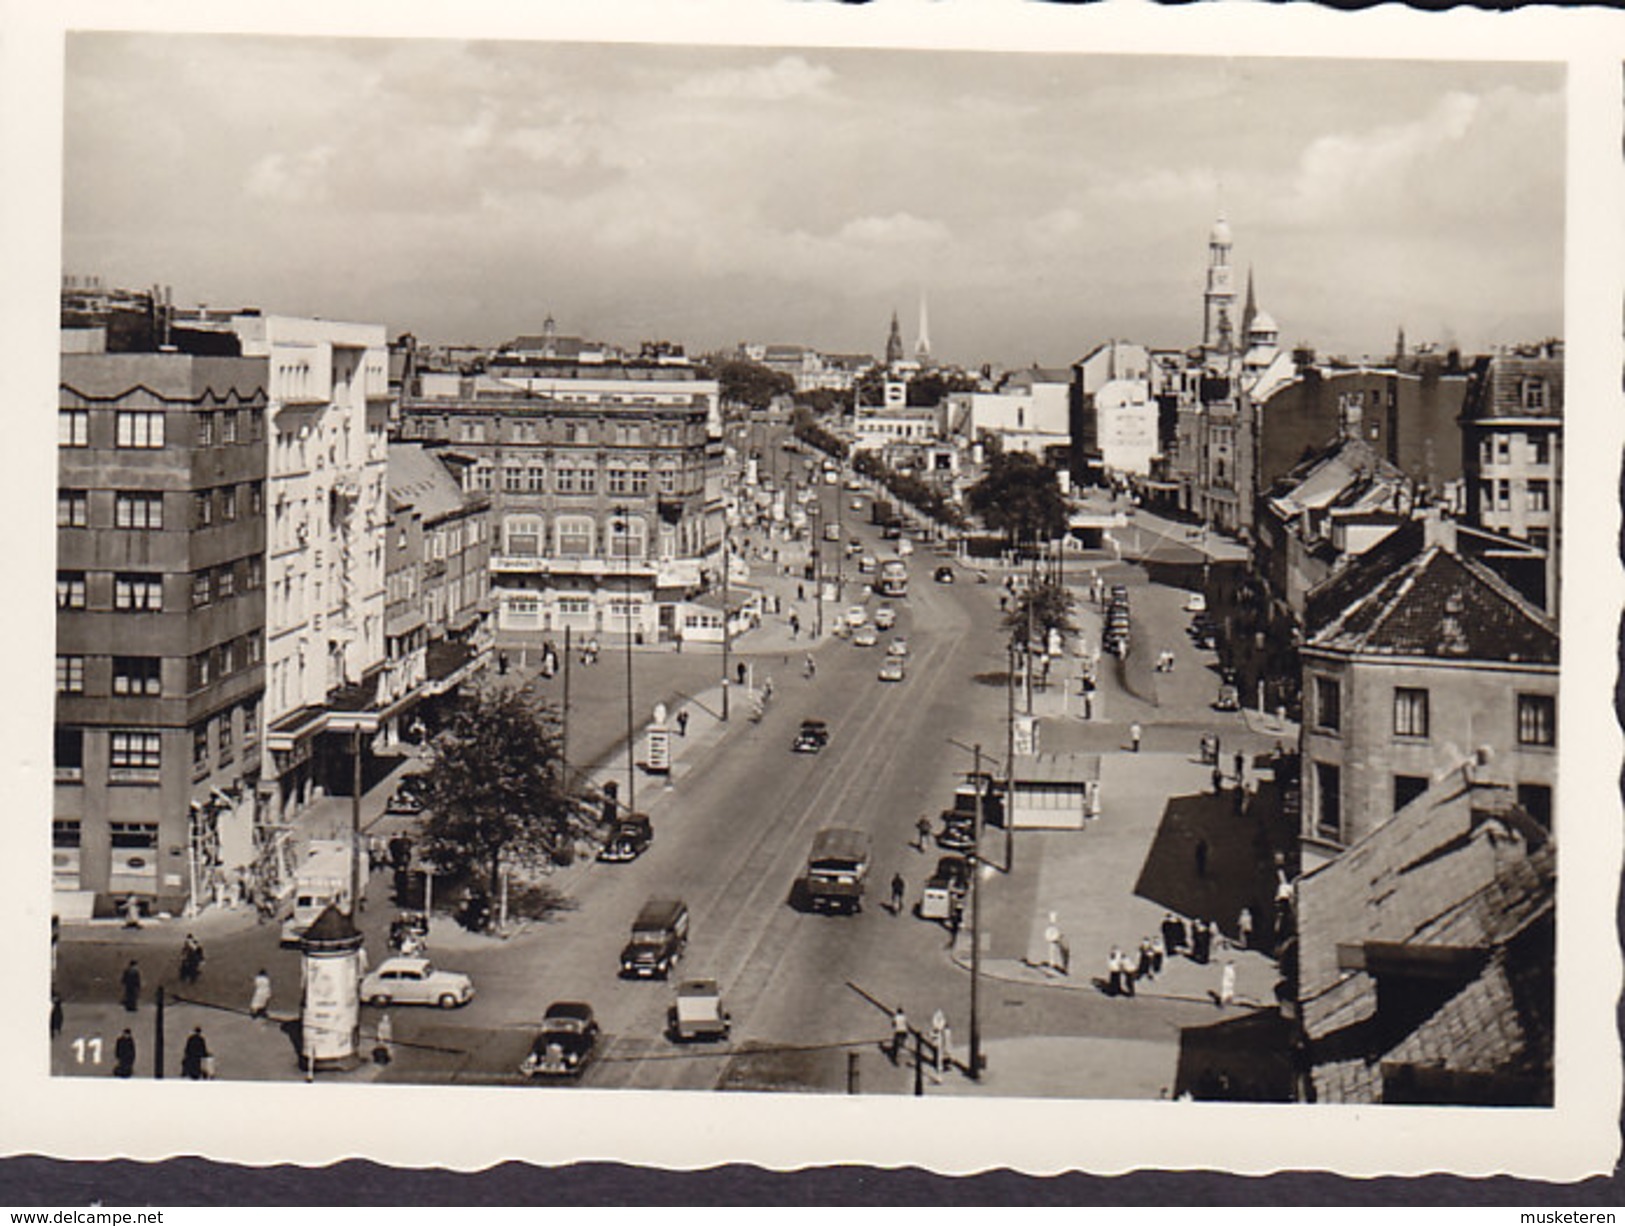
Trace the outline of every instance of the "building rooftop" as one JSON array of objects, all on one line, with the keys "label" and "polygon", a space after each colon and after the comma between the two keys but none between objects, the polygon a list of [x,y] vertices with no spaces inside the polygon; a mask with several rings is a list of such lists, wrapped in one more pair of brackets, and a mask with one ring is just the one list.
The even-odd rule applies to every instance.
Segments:
[{"label": "building rooftop", "polygon": [[1292,518],[1305,510],[1330,508],[1369,509],[1394,506],[1408,483],[1403,472],[1380,455],[1360,438],[1345,438],[1300,464],[1278,483],[1268,505],[1281,518]]},{"label": "building rooftop", "polygon": [[1470,659],[1556,666],[1560,657],[1557,625],[1485,564],[1455,552],[1454,524],[1421,518],[1410,521],[1309,593],[1306,623],[1308,646],[1339,652],[1462,660]]},{"label": "building rooftop", "polygon": [[388,487],[393,508],[396,499],[416,508],[428,523],[463,509],[466,504],[464,492],[441,460],[420,444],[391,442],[388,446]]},{"label": "building rooftop", "polygon": [[[1561,420],[1563,413],[1564,385],[1564,363],[1560,346],[1543,348],[1539,354],[1498,354],[1477,359],[1470,373],[1462,410],[1462,421],[1469,422],[1511,418],[1543,417]],[[1543,385],[1537,393],[1530,386]]]},{"label": "building rooftop", "polygon": [[1512,803],[1507,788],[1473,783],[1463,769],[1447,775],[1376,830],[1297,883],[1299,1006],[1317,1097],[1324,1101],[1373,1102],[1402,1097],[1409,1101],[1536,1101],[1550,1094],[1553,960],[1549,929],[1555,913],[1555,847]]}]

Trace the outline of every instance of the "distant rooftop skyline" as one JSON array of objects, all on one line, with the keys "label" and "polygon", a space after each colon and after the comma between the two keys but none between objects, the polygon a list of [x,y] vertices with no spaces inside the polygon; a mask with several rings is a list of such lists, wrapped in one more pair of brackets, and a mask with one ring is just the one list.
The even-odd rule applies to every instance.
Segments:
[{"label": "distant rooftop skyline", "polygon": [[1231,226],[1238,291],[1252,268],[1260,304],[1281,326],[1281,342],[1354,357],[1390,353],[1396,333],[1474,352],[1563,333],[1563,68],[1545,64],[1143,57],[878,50],[70,33],[66,61],[63,271],[122,286],[173,285],[176,301],[378,322],[436,343],[497,344],[557,319],[560,332],[627,346],[666,338],[696,353],[748,342],[881,354],[894,309],[912,355],[922,293],[929,304],[932,357],[960,365],[1065,365],[1111,337],[1174,348],[1199,342],[1208,231],[1221,214]]}]

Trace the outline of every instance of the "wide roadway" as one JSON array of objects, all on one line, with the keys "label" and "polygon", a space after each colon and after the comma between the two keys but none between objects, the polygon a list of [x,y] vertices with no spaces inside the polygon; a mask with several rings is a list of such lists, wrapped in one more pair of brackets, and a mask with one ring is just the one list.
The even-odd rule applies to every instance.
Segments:
[{"label": "wide roadway", "polygon": [[[569,909],[542,930],[495,949],[439,958],[475,975],[480,998],[458,1012],[397,1011],[396,1035],[425,1049],[406,1053],[391,1074],[406,1080],[512,1081],[547,1003],[567,998],[591,1002],[606,1033],[600,1059],[586,1080],[595,1087],[684,1088],[839,1088],[848,1050],[873,1051],[889,1031],[888,1006],[901,1002],[921,1023],[942,1006],[964,1035],[964,976],[948,961],[944,928],[882,908],[893,872],[904,874],[911,908],[938,852],[912,850],[916,820],[950,804],[955,780],[973,765],[968,747],[979,738],[1002,755],[1004,688],[973,678],[1002,669],[995,588],[956,568],[958,584],[935,585],[930,574],[943,560],[923,548],[912,557],[910,596],[897,602],[899,624],[872,649],[831,640],[818,650],[816,677],[803,679],[798,658],[762,667],[775,673],[775,696],[759,724],[742,718],[685,773],[676,791],[655,807],[656,841],[639,860],[626,865],[595,865],[579,877]],[[656,896],[684,898],[693,915],[689,948],[674,977],[715,977],[735,1024],[730,1043],[678,1048],[663,1035],[675,983],[623,981],[617,977],[618,955],[641,902]],[[869,831],[875,850],[865,907],[854,917],[797,911],[790,901],[815,832],[833,824]],[[877,681],[885,643],[900,633],[909,639],[908,676],[901,684]],[[795,731],[804,717],[828,721],[831,743],[816,755],[791,752]],[[847,507],[846,522],[881,557],[893,551]],[[849,562],[848,600],[826,614],[858,602]],[[878,1055],[865,1055],[864,1069],[876,1069]],[[645,778],[640,795],[661,785]]]}]

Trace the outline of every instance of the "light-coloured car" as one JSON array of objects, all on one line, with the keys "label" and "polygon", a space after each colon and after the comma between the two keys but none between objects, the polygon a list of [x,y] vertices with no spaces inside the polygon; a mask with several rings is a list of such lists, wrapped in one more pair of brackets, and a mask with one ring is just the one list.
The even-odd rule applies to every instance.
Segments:
[{"label": "light-coloured car", "polygon": [[878,644],[878,636],[873,626],[865,625],[855,629],[852,640],[854,645],[858,647],[872,647]]},{"label": "light-coloured car", "polygon": [[858,560],[858,566],[860,573],[866,574],[874,572],[878,564],[876,557],[872,554],[862,553]]},{"label": "light-coloured car", "polygon": [[845,615],[845,620],[849,626],[855,628],[863,625],[867,619],[867,613],[864,607],[860,605],[855,605],[848,608]]},{"label": "light-coloured car", "polygon": [[897,618],[896,610],[887,605],[878,608],[875,612],[873,620],[877,630],[889,630],[895,626]]},{"label": "light-coloured car", "polygon": [[888,656],[900,659],[905,658],[908,654],[908,644],[906,638],[899,636],[888,645],[887,652]]},{"label": "light-coloured car", "polygon": [[1197,592],[1190,592],[1187,597],[1184,606],[1185,611],[1192,613],[1203,613],[1207,611],[1207,604],[1204,594]]},{"label": "light-coloured car", "polygon": [[436,969],[427,958],[403,956],[388,958],[362,980],[360,996],[371,1005],[410,1004],[435,1005],[448,1009],[467,1004],[474,997],[474,985],[467,974]]},{"label": "light-coloured car", "polygon": [[902,657],[888,656],[883,662],[879,670],[878,679],[883,682],[899,682],[905,680],[905,665]]}]

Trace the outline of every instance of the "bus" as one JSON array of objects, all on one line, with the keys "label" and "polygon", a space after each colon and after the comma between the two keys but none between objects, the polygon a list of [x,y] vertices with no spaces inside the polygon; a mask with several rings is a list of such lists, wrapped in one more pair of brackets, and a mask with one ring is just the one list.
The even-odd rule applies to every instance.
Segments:
[{"label": "bus", "polygon": [[882,565],[876,588],[877,594],[883,597],[898,598],[907,596],[908,573],[906,563],[900,558],[886,560]]}]

